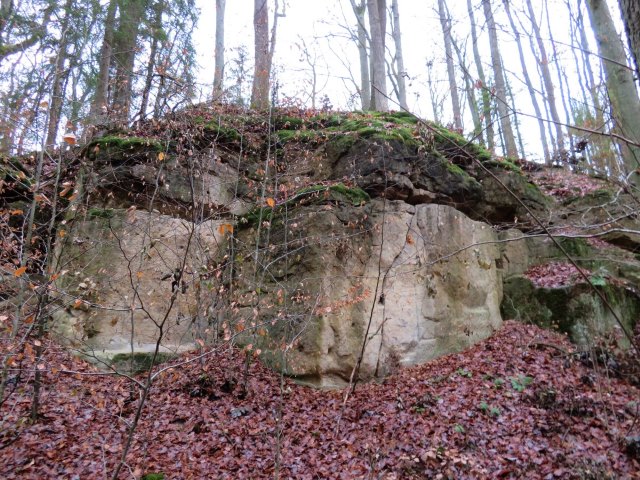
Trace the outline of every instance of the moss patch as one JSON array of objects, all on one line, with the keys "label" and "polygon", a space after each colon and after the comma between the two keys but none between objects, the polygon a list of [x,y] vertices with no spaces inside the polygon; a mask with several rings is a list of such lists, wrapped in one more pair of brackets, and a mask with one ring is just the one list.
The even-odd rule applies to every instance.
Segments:
[{"label": "moss patch", "polygon": [[[129,353],[120,353],[113,356],[111,360],[111,367],[118,371],[133,373],[135,374],[147,371],[152,367],[153,352],[134,352],[133,354]],[[158,352],[155,361],[154,366],[169,361],[175,357],[175,354],[162,352]]]},{"label": "moss patch", "polygon": [[[289,208],[295,205],[302,200],[307,199],[315,195],[314,202],[321,203],[329,201],[335,201],[350,204],[354,206],[360,206],[369,201],[371,197],[363,190],[356,187],[348,187],[341,183],[333,185],[315,185],[303,188],[297,192],[283,203],[274,207],[257,207],[239,219],[239,226],[256,226],[259,221],[271,221],[274,217],[279,216],[280,212],[285,206]],[[317,195],[317,194],[321,192],[328,192],[329,196]]]},{"label": "moss patch", "polygon": [[87,213],[88,217],[93,218],[100,218],[109,219],[114,218],[116,212],[112,209],[90,208]]}]

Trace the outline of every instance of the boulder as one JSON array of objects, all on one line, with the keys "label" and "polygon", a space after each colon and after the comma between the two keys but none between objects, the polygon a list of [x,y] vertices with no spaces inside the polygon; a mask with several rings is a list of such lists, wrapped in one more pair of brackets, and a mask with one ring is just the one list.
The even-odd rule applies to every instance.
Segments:
[{"label": "boulder", "polygon": [[[239,249],[235,261],[234,277],[227,280],[236,312],[228,328],[243,332],[238,338],[240,343],[260,352],[266,362],[303,382],[325,387],[342,385],[349,380],[365,341],[364,355],[359,374],[364,379],[383,377],[399,365],[415,365],[438,356],[460,350],[489,335],[502,324],[499,307],[502,296],[501,278],[496,267],[499,251],[494,243],[498,237],[486,223],[474,221],[451,206],[427,204],[413,206],[401,201],[374,200],[365,206],[349,204],[328,204],[323,208],[300,207],[290,211],[288,219],[270,219],[269,247],[258,240],[258,226],[238,233],[238,245],[249,245],[247,250]],[[255,253],[261,268],[255,269]]]},{"label": "boulder", "polygon": [[208,258],[227,244],[218,221],[207,221],[198,225],[162,214],[131,209],[127,210],[90,208],[84,215],[78,215],[59,247],[58,261],[60,272],[55,284],[58,307],[53,312],[52,330],[62,342],[82,351],[92,360],[109,364],[116,355],[119,364],[124,364],[123,355],[153,352],[159,339],[162,353],[179,352],[193,347],[195,339],[206,337],[207,318],[216,296],[205,288],[210,275]]}]

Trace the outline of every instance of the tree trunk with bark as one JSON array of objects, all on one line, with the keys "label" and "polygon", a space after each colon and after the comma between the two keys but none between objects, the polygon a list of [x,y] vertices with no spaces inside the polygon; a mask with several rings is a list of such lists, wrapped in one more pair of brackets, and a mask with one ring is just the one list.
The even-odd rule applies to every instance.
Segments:
[{"label": "tree trunk with bark", "polygon": [[114,47],[112,59],[115,64],[115,75],[113,89],[112,107],[114,124],[118,126],[128,125],[133,91],[134,69],[139,31],[147,4],[147,0],[119,0],[119,16],[118,27],[114,35]]},{"label": "tree trunk with bark", "polygon": [[399,13],[398,0],[392,0],[391,6],[392,16],[392,36],[394,41],[395,47],[396,80],[398,93],[398,101],[402,110],[408,110],[406,90],[406,74],[403,55]]},{"label": "tree trunk with bark", "polygon": [[487,147],[493,154],[495,151],[495,135],[492,121],[490,92],[487,85],[486,78],[482,61],[479,51],[474,11],[471,0],[467,0],[467,7],[469,16],[474,60],[478,76],[478,85],[481,93],[482,107],[482,119],[485,123],[485,127],[487,143]]},{"label": "tree trunk with bark", "polygon": [[371,88],[370,69],[368,48],[369,42],[369,38],[366,26],[366,0],[361,0],[358,4],[354,0],[350,0],[351,5],[357,22],[357,36],[355,40],[357,45],[359,55],[360,75],[360,84],[358,91],[361,101],[362,110],[367,111],[371,109]]},{"label": "tree trunk with bark", "polygon": [[141,105],[138,116],[141,120],[147,116],[147,110],[155,72],[157,65],[158,47],[163,30],[162,16],[164,12],[164,0],[158,0],[154,7],[154,16],[151,28],[152,39],[149,54],[149,59],[147,65],[145,83],[142,93]]},{"label": "tree trunk with bark", "polygon": [[499,119],[504,140],[504,155],[517,159],[518,153],[516,143],[511,124],[509,108],[506,102],[506,87],[504,74],[500,54],[496,28],[490,0],[482,0],[490,42],[491,57],[495,80],[495,95]]},{"label": "tree trunk with bark", "polygon": [[270,79],[272,61],[275,45],[278,14],[278,4],[276,0],[274,15],[274,24],[271,33],[271,42],[269,38],[269,23],[268,0],[254,0],[254,54],[255,58],[254,69],[254,74],[251,99],[251,107],[258,110],[265,110],[269,107]]},{"label": "tree trunk with bark", "polygon": [[505,10],[515,37],[517,47],[524,80],[537,118],[540,135],[540,139],[542,144],[545,162],[548,166],[552,163],[552,159],[549,150],[547,139],[545,126],[543,120],[542,113],[537,98],[536,92],[529,74],[519,31],[513,18],[510,7],[510,0],[503,0]]},{"label": "tree trunk with bark", "polygon": [[224,54],[225,42],[224,33],[226,0],[216,0],[216,21],[215,44],[215,66],[213,90],[213,100],[216,101],[222,97],[223,92],[224,70]]},{"label": "tree trunk with bark", "polygon": [[630,49],[635,63],[637,79],[640,79],[640,3],[636,0],[619,0],[620,8],[624,22]]},{"label": "tree trunk with bark", "polygon": [[388,106],[386,80],[385,47],[386,23],[386,0],[368,0],[367,7],[369,15],[369,19],[371,39],[371,69],[372,73],[371,77],[372,91],[372,109],[379,111],[388,111]]},{"label": "tree trunk with bark", "polygon": [[456,130],[462,131],[462,116],[454,65],[451,41],[451,21],[446,11],[445,0],[438,0],[438,9],[440,21],[444,39],[446,61],[449,86],[452,104],[453,118],[453,123]]},{"label": "tree trunk with bark", "polygon": [[[640,144],[640,103],[632,71],[626,64],[627,59],[622,42],[616,31],[615,26],[608,7],[604,0],[586,0],[592,27],[597,40],[598,48],[606,79],[608,93],[615,122],[615,129],[632,143],[620,142],[626,174],[630,174],[636,170],[640,164],[640,147],[634,144]],[[632,179],[633,183],[638,184],[638,176],[634,175]]]},{"label": "tree trunk with bark", "polygon": [[537,60],[539,65],[546,94],[546,98],[549,108],[551,119],[555,127],[556,149],[555,155],[562,155],[564,150],[564,143],[562,127],[556,105],[554,85],[551,79],[551,75],[549,67],[549,63],[543,38],[542,38],[539,26],[534,13],[531,0],[526,0],[526,4],[529,18],[539,50],[540,56]]},{"label": "tree trunk with bark", "polygon": [[68,58],[69,32],[70,27],[69,23],[73,5],[73,0],[67,0],[64,9],[64,16],[60,25],[61,31],[61,36],[56,56],[52,86],[51,98],[45,145],[48,149],[55,146],[61,117],[64,100],[66,81],[68,77],[68,72],[66,65]]},{"label": "tree trunk with bark", "polygon": [[104,26],[104,33],[102,45],[99,56],[99,62],[96,88],[90,110],[89,123],[94,124],[101,122],[109,104],[109,91],[110,77],[109,72],[112,60],[113,47],[115,28],[115,20],[118,2],[117,0],[110,0],[107,10]]}]

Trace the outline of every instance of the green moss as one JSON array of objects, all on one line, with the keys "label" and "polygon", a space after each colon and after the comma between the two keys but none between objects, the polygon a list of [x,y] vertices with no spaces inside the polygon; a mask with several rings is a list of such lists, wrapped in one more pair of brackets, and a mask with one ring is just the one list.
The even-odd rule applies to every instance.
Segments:
[{"label": "green moss", "polygon": [[237,142],[241,141],[242,136],[235,128],[224,126],[220,122],[216,121],[212,121],[204,125],[206,130],[214,135],[216,140],[220,142],[228,143]]},{"label": "green moss", "polygon": [[521,174],[522,174],[522,170],[512,159],[508,158],[502,158],[500,159],[495,159],[483,160],[484,165],[490,167],[495,167]]},{"label": "green moss", "polygon": [[[362,189],[355,187],[348,187],[341,183],[333,185],[315,185],[303,188],[297,192],[285,202],[277,206],[273,209],[269,207],[257,207],[239,219],[239,226],[255,226],[261,221],[272,221],[279,216],[279,213],[285,206],[290,207],[301,200],[319,192],[324,192],[329,191],[329,200],[345,203],[349,203],[355,206],[360,206],[370,200],[370,196]],[[326,201],[325,196],[318,196],[318,203]]]},{"label": "green moss", "polygon": [[468,175],[461,167],[455,164],[448,162],[447,161],[446,166],[448,171],[454,174],[462,176],[465,175],[469,176]]},{"label": "green moss", "polygon": [[[134,352],[133,354],[129,353],[122,353],[114,355],[111,360],[111,365],[114,370],[133,373],[141,373],[149,370],[152,366],[153,352]],[[158,352],[154,365],[157,365],[169,361],[177,356],[171,353]]]},{"label": "green moss", "polygon": [[164,480],[166,476],[162,473],[150,473],[143,475],[140,480]]},{"label": "green moss", "polygon": [[319,133],[313,130],[280,130],[275,133],[280,143],[287,143],[292,141],[305,142],[311,142],[317,140],[319,137]]},{"label": "green moss", "polygon": [[484,163],[492,161],[492,157],[489,151],[477,144],[469,141],[463,136],[457,133],[451,131],[437,124],[429,124],[434,132],[434,140],[436,149],[448,158],[457,157],[463,155],[460,148],[470,157],[475,158]]},{"label": "green moss", "polygon": [[349,201],[355,206],[359,206],[369,201],[370,197],[365,191],[359,188],[355,187],[346,187],[344,184],[340,183],[339,184],[333,185],[329,187],[329,190],[334,193],[342,196]]},{"label": "green moss", "polygon": [[158,141],[152,138],[134,137],[105,136],[91,142],[86,148],[90,151],[97,146],[106,149],[126,151],[141,149],[159,152],[163,150],[162,144]]},{"label": "green moss", "polygon": [[89,218],[99,218],[110,219],[114,217],[116,212],[112,209],[90,208],[87,213]]},{"label": "green moss", "polygon": [[416,125],[420,120],[414,115],[408,112],[402,111],[397,112],[372,112],[372,115],[375,117],[381,118],[388,122],[399,124]]},{"label": "green moss", "polygon": [[559,243],[568,254],[574,258],[581,259],[586,259],[591,257],[592,250],[586,240],[582,238],[559,238],[558,241]]},{"label": "green moss", "polygon": [[356,141],[356,135],[346,134],[337,134],[332,136],[325,145],[325,150],[329,159],[337,160],[346,154],[352,148]]},{"label": "green moss", "polygon": [[274,120],[275,129],[280,130],[297,130],[303,128],[305,125],[305,121],[301,118],[297,117],[285,116],[277,116]]}]

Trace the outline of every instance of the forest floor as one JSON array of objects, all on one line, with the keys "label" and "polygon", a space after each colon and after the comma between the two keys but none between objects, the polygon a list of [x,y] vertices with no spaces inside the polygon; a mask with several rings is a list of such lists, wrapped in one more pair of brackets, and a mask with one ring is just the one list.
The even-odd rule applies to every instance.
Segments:
[{"label": "forest floor", "polygon": [[[228,346],[204,358],[164,372],[153,385],[121,478],[140,478],[149,473],[162,473],[166,479],[246,479],[269,478],[318,479],[520,478],[537,479],[613,479],[640,478],[640,388],[611,361],[595,365],[578,354],[562,335],[510,321],[490,338],[462,353],[445,356],[422,366],[400,370],[380,384],[359,384],[344,404],[344,391],[318,391],[292,383],[253,360],[246,369],[246,354]],[[11,393],[0,410],[0,479],[110,479],[120,458],[128,426],[135,414],[138,395],[127,378],[97,375],[93,367],[73,357],[53,343],[46,343],[45,356],[38,365],[29,364],[29,355],[24,356],[21,378],[10,378]],[[34,423],[28,421],[33,389],[33,376],[24,373],[38,368],[43,373],[44,387],[40,419]],[[185,361],[196,354],[187,354],[174,361]]]}]

